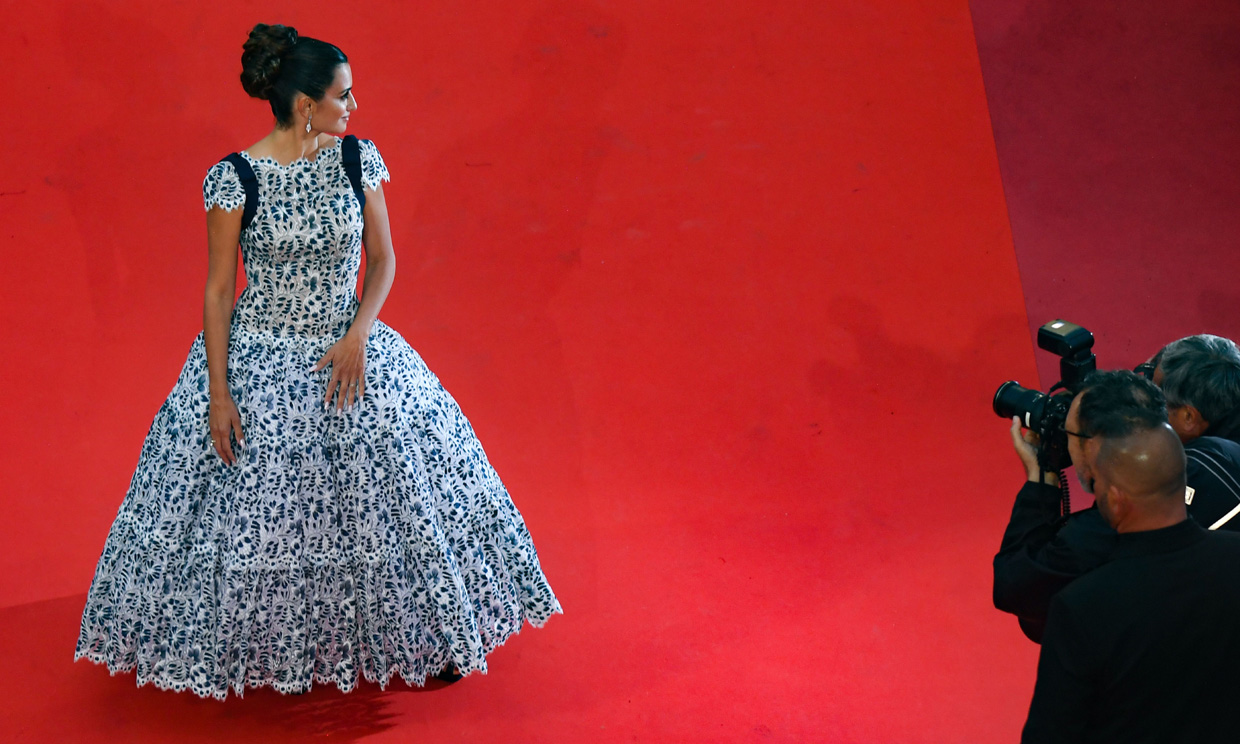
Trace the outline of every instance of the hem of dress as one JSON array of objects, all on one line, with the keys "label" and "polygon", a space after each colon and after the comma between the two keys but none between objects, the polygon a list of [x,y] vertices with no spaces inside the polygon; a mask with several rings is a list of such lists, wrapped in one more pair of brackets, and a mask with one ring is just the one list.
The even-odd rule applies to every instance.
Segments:
[{"label": "hem of dress", "polygon": [[[406,675],[396,666],[389,668],[385,675],[373,675],[365,670],[360,670],[350,679],[343,679],[337,676],[312,673],[310,685],[293,683],[289,684],[267,679],[246,682],[239,686],[231,680],[223,690],[204,693],[189,683],[168,679],[166,675],[135,676],[136,688],[141,688],[149,684],[163,691],[183,692],[189,691],[202,699],[212,699],[222,702],[226,700],[230,689],[237,698],[244,698],[244,690],[268,687],[283,695],[305,694],[313,690],[315,684],[325,685],[333,683],[342,694],[347,694],[356,689],[361,678],[384,689],[391,683],[393,677],[398,676],[411,688],[423,688],[429,675]],[[485,658],[523,630],[526,623],[537,629],[543,627],[555,614],[564,614],[557,601],[555,609],[545,618],[538,620],[526,618],[525,623],[506,634],[483,652],[482,664],[477,667],[458,670],[465,677],[475,672],[486,675],[488,671]],[[88,650],[75,650],[74,663],[84,659],[97,665],[104,666],[112,677],[136,671],[136,664],[115,666],[104,654]],[[456,662],[449,658],[443,664],[441,670]]]}]

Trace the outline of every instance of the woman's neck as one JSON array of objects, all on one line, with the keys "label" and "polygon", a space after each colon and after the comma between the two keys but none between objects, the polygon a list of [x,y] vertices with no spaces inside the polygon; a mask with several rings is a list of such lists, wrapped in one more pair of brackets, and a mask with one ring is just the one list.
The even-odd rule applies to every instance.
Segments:
[{"label": "woman's neck", "polygon": [[[320,144],[322,135],[316,131],[308,133],[297,127],[281,128],[277,127],[251,149],[251,154],[257,157],[271,157],[281,164],[286,165],[300,159],[313,159],[321,148]],[[252,152],[260,149],[259,153]]]}]

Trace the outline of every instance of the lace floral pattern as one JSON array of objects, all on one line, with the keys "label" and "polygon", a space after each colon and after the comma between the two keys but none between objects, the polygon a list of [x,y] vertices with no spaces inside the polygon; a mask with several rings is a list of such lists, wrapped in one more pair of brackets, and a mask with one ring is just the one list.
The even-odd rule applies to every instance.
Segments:
[{"label": "lace floral pattern", "polygon": [[[346,331],[357,308],[356,285],[361,249],[362,213],[341,164],[339,143],[314,158],[282,166],[271,159],[245,156],[257,174],[260,199],[253,223],[240,236],[247,284],[234,309],[229,347],[229,385],[241,416],[248,448],[239,452],[237,466],[225,466],[213,450],[207,429],[208,383],[202,334],[193,342],[183,371],[148,432],[129,489],[110,530],[88,595],[75,654],[120,671],[136,670],[138,683],[219,698],[265,684],[286,693],[306,691],[317,681],[351,691],[360,675],[384,686],[396,673],[413,686],[453,663],[464,673],[486,670],[485,656],[528,622],[538,627],[561,609],[541,569],[528,529],[458,405],[399,333],[376,320],[368,339],[365,399],[346,414],[324,410],[321,403],[330,369],[311,374],[310,367]],[[205,207],[240,208],[246,198],[232,164],[212,166],[203,184]],[[374,144],[362,140],[363,182],[371,189],[390,177]]]}]

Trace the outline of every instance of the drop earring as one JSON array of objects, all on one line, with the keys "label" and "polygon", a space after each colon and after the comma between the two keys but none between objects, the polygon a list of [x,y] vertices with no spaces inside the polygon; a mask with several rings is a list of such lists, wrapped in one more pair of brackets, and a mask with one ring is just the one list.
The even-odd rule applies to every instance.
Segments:
[{"label": "drop earring", "polygon": [[311,131],[311,120],[312,114],[308,113],[307,118],[307,122],[305,132],[310,133]]}]

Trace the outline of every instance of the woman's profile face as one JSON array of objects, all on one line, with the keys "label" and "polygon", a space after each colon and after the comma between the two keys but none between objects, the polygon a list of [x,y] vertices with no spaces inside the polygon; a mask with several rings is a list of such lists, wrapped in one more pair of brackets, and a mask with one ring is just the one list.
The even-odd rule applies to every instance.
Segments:
[{"label": "woman's profile face", "polygon": [[314,102],[311,124],[314,129],[320,132],[335,134],[342,134],[346,131],[349,116],[357,107],[357,103],[352,93],[352,80],[350,67],[346,62],[336,67],[334,79],[320,100]]}]

